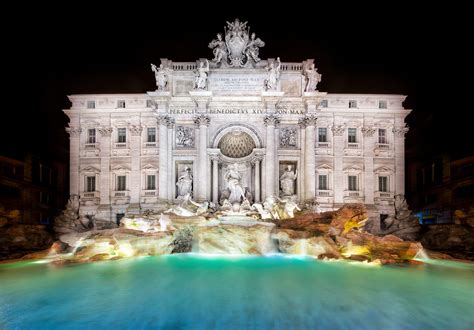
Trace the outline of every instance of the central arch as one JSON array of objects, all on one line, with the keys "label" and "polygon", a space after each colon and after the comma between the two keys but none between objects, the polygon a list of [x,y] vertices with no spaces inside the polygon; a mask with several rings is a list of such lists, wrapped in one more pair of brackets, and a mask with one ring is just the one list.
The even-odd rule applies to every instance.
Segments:
[{"label": "central arch", "polygon": [[254,127],[241,123],[230,123],[225,125],[218,129],[211,141],[212,148],[219,148],[219,144],[222,138],[228,134],[234,132],[244,133],[251,137],[255,145],[255,148],[262,148],[263,144],[262,140],[257,131]]}]

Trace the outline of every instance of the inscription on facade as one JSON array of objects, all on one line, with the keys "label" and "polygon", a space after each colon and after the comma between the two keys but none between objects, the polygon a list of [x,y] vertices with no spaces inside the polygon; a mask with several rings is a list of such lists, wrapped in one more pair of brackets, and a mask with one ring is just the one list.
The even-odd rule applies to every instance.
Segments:
[{"label": "inscription on facade", "polygon": [[264,76],[253,75],[251,76],[211,76],[209,82],[209,90],[220,92],[232,92],[255,91],[259,91],[263,90],[264,80]]}]

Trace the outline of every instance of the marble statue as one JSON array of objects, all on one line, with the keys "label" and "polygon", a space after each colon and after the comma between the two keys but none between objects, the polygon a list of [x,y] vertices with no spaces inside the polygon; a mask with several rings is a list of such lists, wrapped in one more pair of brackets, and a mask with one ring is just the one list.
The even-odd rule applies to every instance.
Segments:
[{"label": "marble statue", "polygon": [[259,48],[265,46],[265,44],[260,38],[256,38],[255,33],[249,34],[251,29],[247,26],[247,22],[242,22],[238,19],[236,19],[232,22],[227,22],[227,25],[224,29],[224,37],[219,33],[216,38],[209,43],[209,48],[213,49],[214,58],[212,62],[223,67],[247,67],[260,61],[259,54]]},{"label": "marble statue", "polygon": [[317,85],[321,80],[322,76],[322,75],[318,73],[314,63],[313,63],[309,66],[307,66],[304,72],[306,79],[305,93],[306,92],[311,92],[316,91]]},{"label": "marble statue", "polygon": [[260,61],[259,54],[259,47],[261,47],[265,46],[265,44],[260,38],[256,38],[256,37],[255,33],[252,33],[249,41],[245,49],[245,54],[249,60],[250,59],[251,59],[256,63]]},{"label": "marble statue", "polygon": [[217,34],[217,39],[212,40],[209,44],[208,47],[212,49],[213,49],[214,59],[211,61],[217,64],[221,63],[223,59],[226,60],[227,56],[227,47],[225,41],[223,41],[221,32]]},{"label": "marble statue", "polygon": [[301,211],[301,210],[297,204],[296,201],[296,196],[290,196],[292,197],[282,200],[278,200],[283,203],[284,203],[284,207],[282,219],[294,218],[294,214],[295,210]]},{"label": "marble statue", "polygon": [[241,183],[242,177],[238,170],[238,164],[236,163],[233,165],[228,167],[227,171],[224,176],[225,181],[227,186],[226,188],[230,190],[230,194],[229,199],[230,203],[234,203],[236,202],[240,203],[245,198],[245,194],[244,189]]},{"label": "marble statue", "polygon": [[402,194],[398,194],[394,196],[395,200],[395,215],[396,219],[403,219],[409,216],[410,216],[411,212],[409,208],[404,195]]},{"label": "marble statue", "polygon": [[252,205],[252,209],[253,207],[260,215],[261,219],[265,220],[270,219],[272,219],[272,215],[270,211],[266,209],[260,203],[256,203]]},{"label": "marble statue", "polygon": [[162,63],[158,68],[153,64],[151,64],[152,71],[155,73],[155,76],[157,88],[158,91],[164,91],[166,88],[168,81],[168,70],[164,68]]},{"label": "marble statue", "polygon": [[181,174],[182,175],[178,177],[176,184],[177,185],[178,197],[183,197],[187,195],[192,195],[192,188],[193,178],[190,167],[185,167],[185,168]]},{"label": "marble statue", "polygon": [[275,63],[271,62],[269,66],[265,68],[268,70],[267,77],[264,82],[265,86],[265,90],[269,91],[270,90],[277,90],[277,85],[280,75],[281,62],[279,57],[278,57],[276,62],[277,62],[276,66]]},{"label": "marble statue", "polygon": [[195,80],[195,84],[194,88],[203,90],[206,89],[207,85],[207,81],[209,69],[209,62],[206,58],[206,66],[204,66],[204,62],[201,61],[198,69],[196,70],[195,75],[196,75]]},{"label": "marble statue", "polygon": [[294,184],[296,180],[297,176],[297,169],[294,173],[291,165],[288,165],[288,166],[283,174],[280,178],[281,194],[283,196],[293,196],[295,193]]},{"label": "marble statue", "polygon": [[163,213],[173,213],[179,216],[188,217],[193,216],[197,216],[202,215],[208,211],[209,202],[205,202],[201,204],[193,201],[190,196],[190,194],[183,195],[182,202],[178,205],[173,206]]},{"label": "marble statue", "polygon": [[194,131],[195,130],[190,127],[178,126],[176,128],[176,146],[179,147],[193,147],[194,145]]}]

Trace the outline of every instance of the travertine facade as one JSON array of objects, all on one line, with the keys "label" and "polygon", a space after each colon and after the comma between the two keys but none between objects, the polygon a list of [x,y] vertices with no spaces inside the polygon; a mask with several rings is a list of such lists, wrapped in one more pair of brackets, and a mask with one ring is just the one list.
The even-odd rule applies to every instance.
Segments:
[{"label": "travertine facade", "polygon": [[[80,195],[82,212],[113,221],[121,214],[152,209],[164,202],[177,202],[182,192],[188,189],[196,201],[208,200],[218,203],[227,197],[227,175],[229,168],[236,169],[240,175],[239,181],[249,199],[258,202],[271,195],[282,195],[280,179],[290,164],[296,175],[294,193],[300,202],[316,200],[322,210],[338,207],[343,203],[362,202],[368,205],[373,215],[393,213],[394,194],[404,194],[404,137],[407,130],[404,120],[410,111],[402,107],[405,95],[330,94],[314,90],[322,75],[314,76],[313,59],[298,63],[285,63],[275,59],[259,60],[258,49],[249,54],[248,45],[252,39],[236,22],[229,23],[224,48],[213,53],[217,56],[212,62],[204,59],[193,62],[177,63],[161,58],[162,66],[153,68],[157,77],[157,90],[141,94],[81,95],[68,96],[73,106],[65,111],[70,119],[70,193]],[[285,192],[292,191],[286,180]],[[241,38],[242,46],[237,42],[230,41]]]}]

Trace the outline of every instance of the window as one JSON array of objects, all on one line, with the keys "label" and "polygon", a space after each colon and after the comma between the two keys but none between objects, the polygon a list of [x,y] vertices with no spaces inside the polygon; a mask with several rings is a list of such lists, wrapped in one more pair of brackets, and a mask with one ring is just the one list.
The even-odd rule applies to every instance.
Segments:
[{"label": "window", "polygon": [[40,195],[40,203],[45,204],[49,204],[49,194],[46,192],[42,192],[41,190]]},{"label": "window", "polygon": [[356,137],[357,129],[355,128],[348,128],[348,142],[351,143],[356,143]]},{"label": "window", "polygon": [[147,142],[156,142],[156,128],[148,128],[147,131]]},{"label": "window", "polygon": [[318,184],[319,182],[318,189],[321,190],[328,190],[328,184],[327,175],[319,175],[318,178]]},{"label": "window", "polygon": [[379,109],[387,109],[387,101],[380,100],[379,103]]},{"label": "window", "polygon": [[126,215],[123,213],[117,213],[116,216],[116,223],[119,227],[120,225],[121,219]]},{"label": "window", "polygon": [[318,142],[327,142],[327,128],[318,128]]},{"label": "window", "polygon": [[353,176],[351,175],[349,176],[348,177],[348,190],[353,191],[357,191],[357,176]]},{"label": "window", "polygon": [[94,109],[95,107],[95,101],[87,101],[87,108],[90,109]]},{"label": "window", "polygon": [[381,144],[386,144],[387,142],[386,129],[379,129],[378,132],[378,142]]},{"label": "window", "polygon": [[321,100],[320,105],[320,107],[325,108],[329,107],[328,106],[328,100]]},{"label": "window", "polygon": [[117,103],[117,108],[124,108],[126,107],[125,100],[118,100]]},{"label": "window", "polygon": [[118,142],[121,143],[125,143],[126,141],[126,128],[118,128]]},{"label": "window", "polygon": [[357,101],[355,100],[350,100],[349,103],[349,108],[357,108]]},{"label": "window", "polygon": [[155,190],[156,188],[156,184],[155,186],[156,179],[155,175],[148,175],[146,176],[147,180],[146,189],[149,190]]},{"label": "window", "polygon": [[125,191],[126,189],[126,176],[117,176],[117,191]]},{"label": "window", "polygon": [[155,107],[154,106],[154,101],[152,100],[146,100],[146,107],[151,108]]},{"label": "window", "polygon": [[94,192],[96,189],[96,180],[95,176],[87,176],[86,179],[86,192]]},{"label": "window", "polygon": [[388,177],[386,176],[379,176],[379,191],[382,192],[388,192]]},{"label": "window", "polygon": [[96,130],[94,129],[88,129],[88,132],[87,143],[92,144],[96,143]]}]

